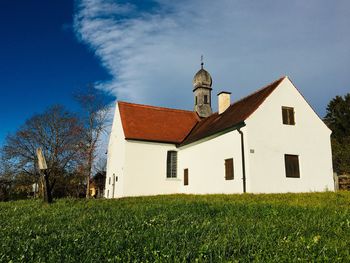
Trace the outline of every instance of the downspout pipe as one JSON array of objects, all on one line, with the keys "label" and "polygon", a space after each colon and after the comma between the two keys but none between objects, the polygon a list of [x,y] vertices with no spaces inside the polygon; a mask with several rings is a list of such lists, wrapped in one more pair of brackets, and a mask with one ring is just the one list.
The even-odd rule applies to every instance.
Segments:
[{"label": "downspout pipe", "polygon": [[245,162],[245,158],[244,141],[244,135],[242,131],[241,131],[239,127],[237,130],[240,133],[241,137],[241,145],[242,161],[242,168],[243,178],[242,176],[243,184],[243,193],[246,193],[246,179]]}]

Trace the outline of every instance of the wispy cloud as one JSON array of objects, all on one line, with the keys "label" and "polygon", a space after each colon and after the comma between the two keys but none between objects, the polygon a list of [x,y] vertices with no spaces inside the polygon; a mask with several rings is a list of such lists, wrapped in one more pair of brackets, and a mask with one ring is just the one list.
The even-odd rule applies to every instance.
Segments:
[{"label": "wispy cloud", "polygon": [[350,85],[347,74],[350,67],[350,34],[348,25],[350,24],[350,2],[345,0],[331,3],[327,1],[271,1],[194,0],[190,1],[182,0],[172,1],[168,0],[130,2],[106,0],[81,0],[76,3],[76,10],[74,28],[79,39],[90,47],[113,77],[108,81],[97,81],[100,87],[113,93],[118,99],[151,104],[190,109],[192,105],[192,78],[199,66],[200,55],[204,53],[206,66],[214,79],[214,93],[223,89],[232,91],[234,100],[285,74],[289,75],[321,114],[328,100],[337,93],[344,94]]}]

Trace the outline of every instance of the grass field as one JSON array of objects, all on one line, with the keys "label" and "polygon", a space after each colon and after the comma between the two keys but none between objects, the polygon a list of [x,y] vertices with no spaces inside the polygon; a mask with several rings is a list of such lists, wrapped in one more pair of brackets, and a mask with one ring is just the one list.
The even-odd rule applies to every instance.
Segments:
[{"label": "grass field", "polygon": [[140,261],[145,262],[188,262],[199,261],[220,262],[224,261],[243,262],[329,261],[350,262],[350,192],[332,193],[324,193],[264,195],[216,195],[194,196],[181,195],[129,198],[114,200],[80,200],[68,199],[58,200],[51,206],[45,205],[39,200],[0,203],[0,262],[120,262]]}]

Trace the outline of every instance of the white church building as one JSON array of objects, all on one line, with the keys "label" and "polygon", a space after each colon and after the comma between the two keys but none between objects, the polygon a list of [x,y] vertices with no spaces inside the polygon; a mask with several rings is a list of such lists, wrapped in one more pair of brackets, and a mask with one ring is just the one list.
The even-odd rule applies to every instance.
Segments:
[{"label": "white church building", "polygon": [[302,192],[334,190],[330,137],[331,131],[323,122],[296,88],[288,77],[283,77],[260,89],[250,95],[231,104],[229,92],[219,92],[218,97],[218,112],[212,112],[212,78],[205,69],[201,68],[195,75],[193,81],[194,111],[181,110],[117,101],[108,148],[107,173],[105,191],[105,198],[114,198],[133,196],[184,193],[188,194],[273,193]]}]

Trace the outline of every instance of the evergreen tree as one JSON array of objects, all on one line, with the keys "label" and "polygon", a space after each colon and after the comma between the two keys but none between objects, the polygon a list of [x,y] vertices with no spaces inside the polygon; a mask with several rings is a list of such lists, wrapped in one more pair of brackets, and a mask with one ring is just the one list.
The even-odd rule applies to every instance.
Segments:
[{"label": "evergreen tree", "polygon": [[350,174],[350,92],[343,97],[341,96],[337,96],[330,101],[327,107],[327,113],[324,119],[325,122],[332,131],[331,141],[332,143],[333,165],[333,170],[339,174]]}]

